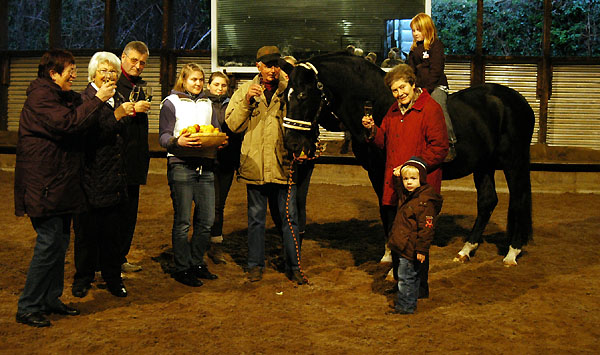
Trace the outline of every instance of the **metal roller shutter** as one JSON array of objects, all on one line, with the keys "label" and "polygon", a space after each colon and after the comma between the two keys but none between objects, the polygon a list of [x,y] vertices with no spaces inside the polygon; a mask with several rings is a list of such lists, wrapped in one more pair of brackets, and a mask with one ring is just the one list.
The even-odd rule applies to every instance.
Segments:
[{"label": "metal roller shutter", "polygon": [[[8,91],[8,131],[17,131],[19,120],[21,110],[26,99],[26,91],[32,81],[37,78],[37,71],[40,58],[11,58],[10,75],[10,85]],[[91,57],[80,57],[75,57],[75,62],[78,70],[77,77],[73,83],[72,90],[79,92],[83,91],[88,83],[87,66]]]},{"label": "metal roller shutter", "polygon": [[205,75],[205,89],[208,82],[208,79],[212,72],[211,64],[211,60],[210,56],[206,56],[202,57],[177,57],[177,76],[184,64],[192,63],[199,64],[203,68]]},{"label": "metal roller shutter", "polygon": [[464,62],[450,63],[446,62],[445,65],[444,72],[447,76],[450,93],[454,93],[455,92],[466,88],[470,86],[471,73],[470,72],[470,62]]},{"label": "metal roller shutter", "polygon": [[552,94],[549,101],[548,124],[548,134],[547,141],[549,146],[560,146],[583,147],[595,149],[600,149],[600,65],[564,65],[554,67],[553,74]]},{"label": "metal roller shutter", "polygon": [[37,78],[37,70],[40,58],[19,58],[13,57],[11,59],[10,72],[10,82],[8,90],[8,131],[17,131],[18,129],[19,119],[21,110],[26,99],[26,91],[31,81]]},{"label": "metal roller shutter", "polygon": [[485,69],[485,79],[486,83],[496,83],[504,85],[516,90],[525,97],[535,113],[535,122],[532,140],[532,144],[538,142],[539,128],[539,115],[540,103],[536,96],[537,74],[537,64],[488,64]]},{"label": "metal roller shutter", "polygon": [[149,133],[158,133],[158,125],[160,101],[159,97],[160,95],[160,56],[150,56],[148,59],[147,64],[141,76],[147,83],[147,85],[153,87],[153,99],[150,110],[148,114],[149,118]]}]

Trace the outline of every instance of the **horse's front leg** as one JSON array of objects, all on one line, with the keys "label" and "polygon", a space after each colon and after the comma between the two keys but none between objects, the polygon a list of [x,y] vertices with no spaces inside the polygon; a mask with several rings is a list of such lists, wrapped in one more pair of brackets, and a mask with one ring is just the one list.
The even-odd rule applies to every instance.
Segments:
[{"label": "horse's front leg", "polygon": [[477,217],[471,232],[465,244],[454,259],[454,261],[463,263],[470,260],[482,240],[482,235],[485,228],[488,223],[494,209],[498,203],[498,199],[495,188],[494,169],[490,168],[482,172],[474,172],[474,180],[477,193]]},{"label": "horse's front leg", "polygon": [[389,235],[397,210],[397,206],[382,206],[380,202],[380,215],[382,222],[384,230],[385,244],[385,252],[383,256],[380,260],[380,263],[392,263],[392,259],[391,250],[387,243],[389,239]]}]

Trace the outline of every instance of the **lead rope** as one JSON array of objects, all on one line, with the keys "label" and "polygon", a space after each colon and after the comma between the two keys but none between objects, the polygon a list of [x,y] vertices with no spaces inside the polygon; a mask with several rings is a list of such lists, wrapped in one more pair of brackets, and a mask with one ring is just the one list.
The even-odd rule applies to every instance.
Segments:
[{"label": "lead rope", "polygon": [[[289,210],[289,204],[291,196],[291,190],[293,183],[294,163],[300,159],[294,155],[294,159],[291,161],[290,165],[288,181],[288,190],[286,200],[286,218],[293,238],[295,247],[299,270],[303,277],[304,283],[308,284],[309,281],[304,272],[302,268],[300,259],[299,250],[299,243],[293,228],[292,225]],[[316,148],[315,156],[311,158],[307,158],[303,159],[305,161],[314,160],[320,157],[323,150],[324,150],[319,141],[316,144],[317,150]]]}]

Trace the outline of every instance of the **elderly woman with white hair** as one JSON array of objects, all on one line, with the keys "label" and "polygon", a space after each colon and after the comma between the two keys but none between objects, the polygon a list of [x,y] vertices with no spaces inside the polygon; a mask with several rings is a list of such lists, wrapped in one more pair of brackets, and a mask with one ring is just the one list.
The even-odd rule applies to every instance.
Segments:
[{"label": "elderly woman with white hair", "polygon": [[[87,211],[75,216],[74,221],[75,238],[74,243],[74,254],[76,270],[72,287],[72,294],[77,297],[85,297],[94,281],[95,271],[100,270],[109,292],[118,297],[127,297],[127,291],[121,279],[119,244],[117,238],[119,234],[117,230],[119,215],[119,205],[127,200],[127,184],[125,179],[123,153],[124,144],[121,135],[124,123],[128,120],[134,119],[134,103],[125,101],[123,97],[115,91],[110,99],[104,103],[100,109],[95,112],[92,126],[88,129],[83,137],[84,151],[84,159],[82,177],[82,184],[87,200]],[[98,89],[106,82],[115,83],[121,71],[121,63],[117,56],[109,52],[98,52],[91,58],[88,68],[89,84],[82,93],[83,100],[90,100],[95,96]]]}]

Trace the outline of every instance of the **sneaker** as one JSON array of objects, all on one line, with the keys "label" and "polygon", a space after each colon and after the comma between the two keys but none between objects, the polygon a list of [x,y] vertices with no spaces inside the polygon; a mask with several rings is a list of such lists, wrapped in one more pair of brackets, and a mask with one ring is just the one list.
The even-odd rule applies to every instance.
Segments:
[{"label": "sneaker", "polygon": [[207,253],[207,254],[215,264],[225,264],[227,263],[225,259],[224,254],[221,247],[221,243],[211,243],[211,246]]},{"label": "sneaker", "polygon": [[262,278],[263,271],[262,268],[258,267],[253,267],[248,270],[248,280],[251,282],[256,282],[261,280]]},{"label": "sneaker", "polygon": [[142,269],[142,267],[138,265],[132,264],[128,262],[126,262],[121,265],[121,271],[126,273],[137,272],[141,271]]}]

